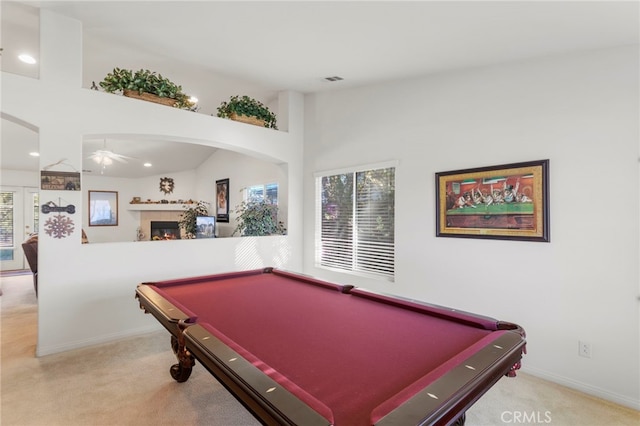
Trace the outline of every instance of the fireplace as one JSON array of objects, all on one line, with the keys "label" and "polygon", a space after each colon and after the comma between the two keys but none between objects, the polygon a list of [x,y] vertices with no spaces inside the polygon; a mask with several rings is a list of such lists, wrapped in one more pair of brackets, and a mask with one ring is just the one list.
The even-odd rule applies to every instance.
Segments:
[{"label": "fireplace", "polygon": [[152,241],[165,240],[169,240],[180,239],[180,230],[177,221],[151,221],[151,229],[150,238]]}]

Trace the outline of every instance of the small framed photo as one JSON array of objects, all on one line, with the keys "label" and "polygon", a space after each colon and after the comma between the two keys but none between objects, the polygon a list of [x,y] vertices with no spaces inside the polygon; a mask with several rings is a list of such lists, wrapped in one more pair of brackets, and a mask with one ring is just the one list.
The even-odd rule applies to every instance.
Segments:
[{"label": "small framed photo", "polygon": [[216,180],[216,218],[217,222],[229,222],[229,179]]},{"label": "small framed photo", "polygon": [[89,226],[118,226],[118,191],[98,191],[90,190],[88,191],[89,209]]},{"label": "small framed photo", "polygon": [[436,173],[436,237],[449,237],[499,239],[546,242],[550,242],[549,215],[549,188],[548,176],[549,160],[533,161]]}]

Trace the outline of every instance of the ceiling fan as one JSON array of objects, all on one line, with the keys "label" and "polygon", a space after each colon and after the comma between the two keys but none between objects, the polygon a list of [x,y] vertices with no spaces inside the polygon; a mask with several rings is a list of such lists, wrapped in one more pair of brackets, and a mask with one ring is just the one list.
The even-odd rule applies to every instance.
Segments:
[{"label": "ceiling fan", "polygon": [[123,155],[115,153],[107,149],[106,144],[106,138],[103,144],[103,149],[97,150],[92,153],[88,158],[91,159],[98,164],[101,165],[103,170],[108,166],[112,164],[114,160],[123,163],[127,163],[127,160],[134,158]]}]

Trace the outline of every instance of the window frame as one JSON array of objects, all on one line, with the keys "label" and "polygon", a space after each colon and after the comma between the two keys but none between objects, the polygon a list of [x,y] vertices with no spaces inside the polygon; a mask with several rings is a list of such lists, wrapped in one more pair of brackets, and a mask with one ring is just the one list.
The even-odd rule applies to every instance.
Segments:
[{"label": "window frame", "polygon": [[[314,172],[315,199],[314,214],[315,229],[314,242],[314,263],[315,267],[335,272],[394,282],[395,278],[395,219],[393,225],[394,229],[393,254],[393,274],[379,273],[351,268],[352,269],[346,269],[328,266],[323,264],[321,259],[322,247],[322,178],[332,176],[346,174],[354,174],[354,190],[357,172],[358,173],[383,169],[394,168],[394,193],[396,186],[396,180],[399,162],[395,160],[385,162],[366,164],[350,167]],[[358,249],[357,244],[357,227],[355,223],[356,206],[354,201],[352,216],[354,220],[354,229],[352,253],[356,253]],[[394,203],[394,219],[395,217],[395,201]]]},{"label": "window frame", "polygon": [[246,186],[243,191],[243,201],[247,202],[250,201],[250,195],[249,197],[250,192],[253,188],[262,187],[263,195],[262,193],[263,200],[266,199],[267,191],[267,186],[275,186],[276,192],[275,202],[269,203],[274,205],[279,206],[280,190],[280,186],[278,182],[269,182],[269,183],[250,185]]}]

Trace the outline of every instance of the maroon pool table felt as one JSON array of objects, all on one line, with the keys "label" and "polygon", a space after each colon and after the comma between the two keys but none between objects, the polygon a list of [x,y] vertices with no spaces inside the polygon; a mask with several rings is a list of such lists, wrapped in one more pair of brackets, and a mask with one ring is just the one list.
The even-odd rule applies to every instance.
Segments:
[{"label": "maroon pool table felt", "polygon": [[[247,387],[237,397],[263,421],[286,424],[305,424],[310,420],[287,413],[300,410],[313,411],[318,424],[350,425],[393,424],[398,421],[420,424],[446,423],[456,421],[472,403],[501,377],[517,368],[524,348],[524,339],[521,327],[489,318],[325,282],[302,275],[268,269],[147,283],[138,286],[137,294],[144,309],[154,315],[182,344],[184,350],[197,359],[219,379],[222,373],[225,380],[238,381]],[[246,378],[239,377],[227,360],[215,354],[222,348],[237,362],[239,358],[250,372]],[[266,389],[253,389],[246,381],[267,379]],[[286,394],[294,403],[268,400],[276,394]],[[255,404],[268,406],[257,410],[275,411],[264,418],[251,407]]]}]

